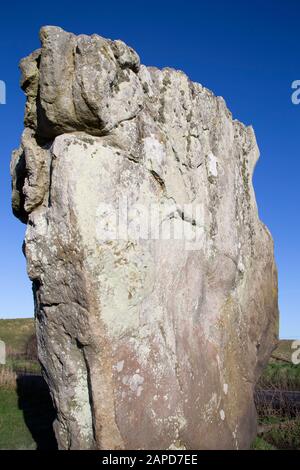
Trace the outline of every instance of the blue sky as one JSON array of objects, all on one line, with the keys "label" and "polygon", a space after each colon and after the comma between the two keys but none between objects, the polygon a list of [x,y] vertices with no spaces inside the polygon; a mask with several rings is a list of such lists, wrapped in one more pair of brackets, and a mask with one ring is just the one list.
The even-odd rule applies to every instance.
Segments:
[{"label": "blue sky", "polygon": [[299,245],[300,223],[299,217],[300,191],[299,177],[300,105],[296,106],[291,103],[291,83],[300,77],[299,46],[300,33],[299,26],[300,2],[296,0],[190,1],[117,1],[109,2],[91,1],[77,2],[52,0],[51,2],[1,2],[0,34],[1,60],[0,79],[7,83],[7,105],[0,105],[1,150],[0,167],[0,257],[0,281],[1,289],[0,318],[33,315],[33,306],[30,283],[27,279],[25,262],[21,249],[25,228],[11,213],[9,163],[11,150],[18,146],[23,125],[24,96],[19,88],[18,61],[39,46],[38,31],[43,24],[55,24],[75,33],[95,33],[114,39],[122,39],[137,50],[144,64],[175,67],[187,73],[192,80],[197,81],[224,97],[235,118],[254,126],[262,157],[255,171],[254,181],[261,218],[269,227],[274,237],[279,276],[281,318],[279,335],[283,338],[300,338],[300,252]]}]

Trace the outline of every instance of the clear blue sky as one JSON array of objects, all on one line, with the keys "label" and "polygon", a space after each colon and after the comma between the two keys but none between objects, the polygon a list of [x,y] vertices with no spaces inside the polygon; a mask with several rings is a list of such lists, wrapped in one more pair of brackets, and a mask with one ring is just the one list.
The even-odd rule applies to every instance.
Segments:
[{"label": "clear blue sky", "polygon": [[23,116],[24,98],[19,86],[18,61],[39,46],[38,31],[41,26],[47,24],[57,25],[76,33],[95,33],[114,39],[122,39],[137,50],[144,64],[175,67],[186,72],[192,80],[197,81],[224,97],[235,118],[254,126],[262,157],[256,169],[254,181],[261,218],[269,227],[274,237],[279,275],[282,338],[300,338],[300,251],[299,246],[300,222],[299,218],[300,190],[299,177],[300,105],[296,106],[291,103],[291,82],[300,78],[299,44],[300,36],[300,1],[280,0],[167,1],[76,1],[52,0],[51,2],[33,1],[2,2],[0,24],[1,65],[0,78],[7,83],[7,105],[0,105],[1,150],[0,169],[0,248],[1,252],[0,275],[1,294],[0,317],[33,316],[33,307],[30,284],[27,278],[21,248],[25,227],[11,215],[9,163],[11,150],[19,145]]}]

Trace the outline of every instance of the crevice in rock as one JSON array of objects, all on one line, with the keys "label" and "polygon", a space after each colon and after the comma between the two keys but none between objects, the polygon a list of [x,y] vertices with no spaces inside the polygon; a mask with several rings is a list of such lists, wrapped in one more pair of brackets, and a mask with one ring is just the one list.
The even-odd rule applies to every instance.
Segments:
[{"label": "crevice in rock", "polygon": [[162,178],[158,175],[158,173],[153,170],[150,170],[151,175],[153,176],[156,181],[160,186],[161,187],[163,192],[167,191],[166,190],[166,187],[164,182]]},{"label": "crevice in rock", "polygon": [[189,223],[193,226],[197,226],[196,220],[185,213],[184,212],[180,207],[177,207],[177,212],[182,220]]},{"label": "crevice in rock", "polygon": [[51,194],[52,184],[53,174],[54,166],[54,162],[56,158],[54,154],[52,154],[52,157],[50,161],[49,176],[49,180],[48,197],[48,207],[51,208],[52,206]]},{"label": "crevice in rock", "polygon": [[87,382],[87,387],[89,400],[89,404],[92,421],[92,431],[93,435],[94,447],[96,447],[96,437],[95,422],[95,418],[93,410],[94,409],[93,402],[93,398],[91,381],[91,377],[89,365],[86,354],[85,349],[85,345],[83,345],[77,338],[76,341],[78,349],[82,351],[82,355],[86,370]]},{"label": "crevice in rock", "polygon": [[49,303],[40,303],[40,307],[43,309],[44,308],[53,308],[57,307],[61,305],[68,305],[64,302],[53,302]]}]

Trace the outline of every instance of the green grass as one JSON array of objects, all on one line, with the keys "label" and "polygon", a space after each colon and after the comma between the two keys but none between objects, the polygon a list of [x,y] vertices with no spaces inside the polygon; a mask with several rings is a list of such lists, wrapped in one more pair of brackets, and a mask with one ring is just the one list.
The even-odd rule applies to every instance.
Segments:
[{"label": "green grass", "polygon": [[49,393],[42,377],[23,376],[18,378],[14,387],[0,387],[0,449],[56,449],[56,444],[52,427],[55,414]]},{"label": "green grass", "polygon": [[274,446],[270,444],[262,437],[257,437],[251,447],[252,450],[276,450],[278,449]]},{"label": "green grass", "polygon": [[18,402],[19,400],[16,390],[0,388],[0,449],[36,449],[36,444],[24,420],[23,410],[19,408]]},{"label": "green grass", "polygon": [[298,418],[282,421],[276,423],[270,424],[266,424],[266,428],[262,436],[258,436],[253,444],[252,448],[256,450],[300,450],[300,418]]},{"label": "green grass", "polygon": [[291,362],[291,358],[294,351],[291,347],[293,342],[292,340],[280,340],[277,347],[274,352],[273,352],[271,357],[270,362],[276,362],[281,360],[284,361]]},{"label": "green grass", "polygon": [[41,373],[41,369],[39,364],[37,361],[31,360],[24,358],[14,358],[8,357],[6,362],[6,366],[11,368],[13,371],[17,372],[28,373],[39,374]]},{"label": "green grass", "polygon": [[300,418],[288,421],[280,424],[279,428],[274,428],[264,434],[264,438],[269,444],[274,445],[277,449],[288,450],[300,450]]},{"label": "green grass", "polygon": [[[253,444],[252,448],[255,450],[300,450],[300,411],[283,402],[278,409],[273,409],[271,405],[263,404],[258,407],[259,419],[259,423],[262,431]],[[265,389],[300,391],[300,365],[294,365],[291,361],[293,351],[291,347],[293,341],[284,340],[279,342],[277,349],[273,353],[269,363],[265,369],[259,382],[257,387]]]},{"label": "green grass", "polygon": [[9,350],[13,351],[22,355],[25,351],[26,344],[31,335],[35,333],[34,321],[33,317],[26,319],[0,319],[0,339],[5,342]]},{"label": "green grass", "polygon": [[35,332],[34,319],[30,318],[28,319],[18,319],[0,320],[0,339],[4,341],[6,344],[7,353],[6,364],[12,371],[19,372],[35,373],[40,374],[40,367],[37,360],[27,357],[26,348],[28,342]]},{"label": "green grass", "polygon": [[[35,330],[34,325],[34,319],[18,319],[14,320],[0,320],[0,339],[6,343],[7,351],[6,365],[0,367],[0,449],[55,449],[55,442],[52,425],[55,415],[48,390],[40,374],[41,370],[38,361],[27,355],[27,345]],[[35,374],[35,376],[18,376],[19,373]]]},{"label": "green grass", "polygon": [[300,390],[300,365],[298,365],[276,362],[278,363],[269,363],[262,375],[259,382],[258,386],[265,389],[272,389],[274,388],[284,390]]}]

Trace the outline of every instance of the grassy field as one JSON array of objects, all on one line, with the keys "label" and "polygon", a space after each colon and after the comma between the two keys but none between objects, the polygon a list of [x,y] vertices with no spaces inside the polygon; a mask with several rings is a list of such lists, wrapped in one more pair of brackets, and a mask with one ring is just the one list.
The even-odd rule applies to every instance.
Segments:
[{"label": "grassy field", "polygon": [[278,345],[276,349],[273,353],[270,360],[270,363],[283,362],[288,361],[286,362],[291,362],[292,345],[293,341],[291,340],[281,340]]},{"label": "grassy field", "polygon": [[[265,402],[260,402],[257,406],[259,421],[259,433],[253,445],[253,449],[258,450],[300,450],[300,411],[291,404],[287,403],[283,397],[280,402],[275,404]],[[295,365],[291,363],[292,349],[292,341],[283,340],[279,343],[278,347],[273,353],[269,363],[263,373],[257,386],[258,390],[272,390],[276,393],[284,391],[300,391],[300,365]]]},{"label": "grassy field", "polygon": [[6,353],[7,351],[6,367],[16,372],[29,373],[40,373],[40,367],[36,357],[36,351],[32,352],[32,342],[34,341],[35,333],[34,321],[33,317],[28,319],[18,319],[6,320],[0,319],[0,339],[6,343]]},{"label": "grassy field", "polygon": [[0,319],[0,339],[5,342],[7,346],[10,353],[22,354],[25,353],[26,344],[28,340],[34,333],[34,318],[29,318],[27,319]]},{"label": "grassy field", "polygon": [[19,408],[19,399],[16,390],[9,388],[0,387],[0,449],[36,449],[36,444],[29,429],[28,428],[24,419],[23,410]]},{"label": "grassy field", "polygon": [[[34,319],[19,319],[17,320],[0,320],[0,339],[6,342],[8,355],[6,366],[0,366],[0,449],[55,449],[56,445],[52,429],[52,425],[55,415],[47,388],[40,374],[40,368],[30,346],[34,333]],[[300,412],[288,406],[284,403],[279,407],[269,403],[261,403],[257,403],[259,422],[259,433],[251,448],[255,450],[300,449]],[[300,391],[300,365],[292,365],[291,360],[291,341],[280,341],[278,348],[274,352],[257,386],[258,389],[277,391],[281,390]]]},{"label": "grassy field", "polygon": [[16,386],[0,387],[0,449],[17,449],[30,450],[34,449],[45,450],[56,449],[56,444],[52,427],[55,414],[49,393],[42,377],[23,376],[16,379]]},{"label": "grassy field", "polygon": [[259,387],[263,389],[276,389],[283,390],[300,391],[300,369],[299,365],[290,364],[286,363],[281,363],[277,362],[268,364],[259,382]]},{"label": "grassy field", "polygon": [[0,365],[0,449],[55,449],[56,445],[52,426],[55,414],[47,387],[40,373],[40,367],[35,354],[35,348],[31,346],[34,338],[34,319],[18,319],[16,320],[0,320],[0,339],[6,343],[7,355],[6,365]]}]

